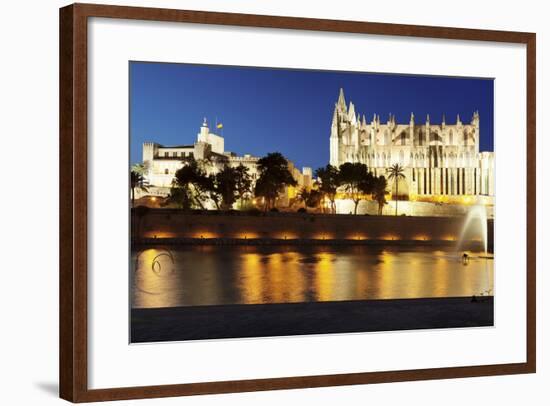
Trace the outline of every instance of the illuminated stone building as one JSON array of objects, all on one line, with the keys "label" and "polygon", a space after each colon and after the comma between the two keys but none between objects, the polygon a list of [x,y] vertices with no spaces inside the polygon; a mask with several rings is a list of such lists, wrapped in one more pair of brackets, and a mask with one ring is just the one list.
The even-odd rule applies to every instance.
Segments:
[{"label": "illuminated stone building", "polygon": [[[215,174],[225,166],[236,167],[242,164],[247,167],[254,183],[259,176],[258,172],[257,163],[260,158],[249,154],[240,155],[225,150],[225,142],[223,137],[210,131],[206,118],[205,118],[198,134],[196,142],[188,145],[166,146],[152,142],[143,143],[142,160],[145,170],[144,175],[149,185],[147,195],[168,196],[176,171],[181,168],[186,160],[193,158],[202,163],[207,174]],[[298,188],[304,186],[311,186],[312,170],[304,167],[302,172],[295,168],[294,164],[288,161],[289,169],[298,184]],[[290,191],[290,197],[294,196],[296,187]],[[288,198],[289,192],[282,196]]]},{"label": "illuminated stone building", "polygon": [[[469,123],[463,123],[458,115],[454,124],[447,124],[444,116],[440,124],[431,124],[429,115],[423,123],[417,123],[412,112],[408,123],[397,123],[394,116],[390,115],[384,124],[379,115],[374,114],[371,121],[367,122],[365,115],[360,115],[352,102],[346,104],[343,89],[340,89],[340,94],[334,109],[330,137],[330,165],[338,166],[346,162],[358,162],[366,164],[375,175],[386,175],[387,169],[396,163],[404,168],[405,179],[399,181],[399,194],[410,197],[419,196],[494,196],[494,152],[479,152],[480,131],[479,126],[480,116],[476,111]],[[390,180],[390,187],[394,190]]]}]

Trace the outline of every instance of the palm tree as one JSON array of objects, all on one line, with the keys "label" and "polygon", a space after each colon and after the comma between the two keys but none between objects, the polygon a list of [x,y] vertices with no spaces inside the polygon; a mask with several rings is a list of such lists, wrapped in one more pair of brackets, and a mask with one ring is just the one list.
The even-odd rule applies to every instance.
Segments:
[{"label": "palm tree", "polygon": [[139,166],[134,166],[131,171],[130,176],[131,199],[132,207],[134,207],[135,197],[136,190],[140,190],[146,192],[148,191],[148,183],[146,179],[143,174],[142,168]]},{"label": "palm tree", "polygon": [[399,197],[398,190],[398,184],[400,179],[405,179],[405,176],[403,167],[398,164],[394,164],[387,170],[388,176],[389,179],[393,179],[396,187],[395,197],[396,201],[396,205],[395,214],[397,217],[398,209],[398,201]]}]

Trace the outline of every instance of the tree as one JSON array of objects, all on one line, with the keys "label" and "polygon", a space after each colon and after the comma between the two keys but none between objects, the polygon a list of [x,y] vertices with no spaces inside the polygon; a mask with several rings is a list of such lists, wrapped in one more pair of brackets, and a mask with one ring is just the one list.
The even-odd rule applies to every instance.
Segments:
[{"label": "tree", "polygon": [[341,183],[340,178],[339,170],[335,167],[330,164],[322,168],[318,168],[315,172],[316,176],[320,179],[319,191],[329,199],[331,203],[331,211],[336,214],[336,206],[335,202],[336,194],[337,190]]},{"label": "tree", "polygon": [[142,164],[137,164],[132,166],[130,174],[131,201],[132,207],[134,207],[136,190],[139,190],[147,192],[148,190],[148,183],[144,176],[145,168]]},{"label": "tree", "polygon": [[267,154],[267,155],[259,159],[257,164],[260,175],[256,183],[255,190],[255,195],[260,196],[265,198],[265,211],[273,207],[276,199],[286,186],[296,186],[297,182],[293,177],[288,168],[288,162],[284,156],[277,152]]},{"label": "tree", "polygon": [[204,203],[209,199],[209,194],[212,190],[213,179],[206,175],[205,171],[201,169],[195,160],[191,159],[175,173],[175,177],[173,181],[173,187],[183,189],[184,193],[180,192],[176,194],[185,199],[190,199],[190,203],[193,203],[202,209],[205,209]]},{"label": "tree", "polygon": [[309,194],[305,202],[306,206],[314,209],[318,207],[321,202],[323,195],[318,189],[313,189],[309,191]]},{"label": "tree", "polygon": [[387,192],[387,179],[382,175],[375,178],[373,186],[372,197],[378,204],[378,215],[382,215],[383,207],[387,202],[385,197]]},{"label": "tree", "polygon": [[170,191],[170,193],[165,202],[160,205],[165,206],[170,204],[174,204],[177,207],[187,210],[191,209],[193,205],[193,198],[189,189],[190,188],[177,186],[174,181]]},{"label": "tree", "polygon": [[237,169],[227,166],[214,175],[210,175],[211,181],[211,186],[210,195],[215,204],[218,209],[227,210],[231,209],[237,198]]},{"label": "tree", "polygon": [[396,204],[395,213],[396,217],[398,213],[398,202],[399,198],[398,189],[398,184],[400,179],[405,179],[405,176],[403,167],[398,164],[394,164],[387,170],[388,176],[389,179],[393,179],[395,186],[396,191],[395,194]]},{"label": "tree", "polygon": [[251,191],[252,182],[252,178],[247,167],[241,164],[235,168],[235,178],[236,190],[237,196],[242,206],[244,199],[250,195]]},{"label": "tree", "polygon": [[298,193],[297,195],[297,199],[305,204],[303,205],[306,206],[307,206],[307,201],[310,197],[310,189],[309,191],[306,187],[302,187]]},{"label": "tree", "polygon": [[367,165],[360,163],[352,163],[346,162],[339,167],[339,177],[343,188],[347,195],[351,198],[354,203],[354,214],[357,214],[358,203],[363,199],[364,195],[372,192],[374,177],[368,170]]}]

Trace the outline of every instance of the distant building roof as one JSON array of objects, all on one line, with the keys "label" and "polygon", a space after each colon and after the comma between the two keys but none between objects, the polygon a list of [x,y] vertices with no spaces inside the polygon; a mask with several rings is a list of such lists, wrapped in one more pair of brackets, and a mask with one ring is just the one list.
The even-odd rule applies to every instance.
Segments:
[{"label": "distant building roof", "polygon": [[168,146],[160,145],[157,147],[162,148],[172,148],[170,149],[177,148],[194,148],[194,145],[184,145]]}]

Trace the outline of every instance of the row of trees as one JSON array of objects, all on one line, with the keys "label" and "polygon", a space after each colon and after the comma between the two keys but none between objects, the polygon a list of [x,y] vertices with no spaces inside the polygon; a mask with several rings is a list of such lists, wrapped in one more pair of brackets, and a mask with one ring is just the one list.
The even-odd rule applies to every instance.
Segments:
[{"label": "row of trees", "polygon": [[[330,201],[332,213],[336,213],[336,195],[338,191],[342,191],[354,202],[354,214],[357,214],[357,209],[361,200],[370,195],[372,199],[378,203],[378,214],[382,213],[383,207],[386,203],[387,181],[383,175],[376,176],[369,172],[367,165],[360,163],[345,163],[337,167],[330,165],[317,169],[315,173],[319,180],[318,189],[321,193],[322,197],[326,197]],[[396,176],[390,173],[390,178]]]},{"label": "row of trees", "polygon": [[[240,201],[241,205],[253,196],[263,198],[265,211],[275,207],[277,197],[289,186],[296,186],[297,183],[288,169],[288,161],[281,153],[273,152],[258,160],[258,178],[254,185],[249,169],[242,164],[236,167],[223,165],[221,170],[214,174],[207,174],[206,167],[212,162],[199,162],[192,158],[186,160],[185,165],[176,171],[168,201],[185,209],[197,208],[205,209],[207,201],[212,201],[218,210],[230,210],[236,201]],[[331,212],[336,213],[336,194],[341,191],[354,202],[354,214],[357,214],[359,202],[369,196],[378,203],[378,211],[380,215],[386,202],[387,182],[386,177],[373,175],[363,163],[345,163],[337,167],[330,165],[315,170],[317,181],[312,189],[302,189],[297,197],[309,207],[318,207],[326,198],[330,203]],[[144,177],[144,166],[136,165],[131,170],[131,196],[133,205],[136,189],[147,191],[147,183]],[[388,169],[388,178],[393,179],[396,187],[395,195],[398,196],[398,181],[404,178],[403,168],[397,164]]]},{"label": "row of trees", "polygon": [[252,180],[247,168],[241,165],[235,168],[226,166],[216,174],[207,175],[207,173],[197,161],[191,159],[181,168],[176,172],[168,201],[186,209],[197,207],[203,209],[207,201],[212,200],[218,210],[226,210],[231,208],[237,199],[243,199],[250,190]]},{"label": "row of trees", "polygon": [[277,197],[288,186],[295,186],[297,183],[288,169],[287,161],[282,154],[275,152],[267,155],[258,161],[258,169],[259,175],[253,188],[251,175],[248,168],[242,164],[236,167],[224,165],[221,170],[214,174],[207,174],[203,164],[191,158],[185,162],[185,165],[176,172],[170,194],[169,201],[185,209],[196,207],[204,209],[207,201],[212,200],[218,210],[230,210],[234,203],[238,201],[242,204],[252,196],[263,197],[265,210],[273,208]]}]

